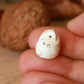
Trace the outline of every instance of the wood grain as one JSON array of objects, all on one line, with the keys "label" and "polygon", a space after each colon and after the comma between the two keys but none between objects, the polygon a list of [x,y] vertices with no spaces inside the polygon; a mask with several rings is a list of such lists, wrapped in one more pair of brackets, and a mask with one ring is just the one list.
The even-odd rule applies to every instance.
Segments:
[{"label": "wood grain", "polygon": [[0,48],[0,84],[19,84],[19,82],[21,78],[21,73],[19,72],[18,65],[18,61],[19,55],[22,53],[18,52],[15,52],[5,49],[1,47]]}]

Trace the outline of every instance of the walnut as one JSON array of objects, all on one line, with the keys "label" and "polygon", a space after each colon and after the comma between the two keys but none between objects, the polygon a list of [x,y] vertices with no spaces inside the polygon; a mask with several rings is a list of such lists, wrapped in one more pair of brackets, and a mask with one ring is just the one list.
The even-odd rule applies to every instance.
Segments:
[{"label": "walnut", "polygon": [[84,7],[84,0],[71,0],[81,6],[83,9]]},{"label": "walnut", "polygon": [[[84,8],[83,7],[84,6],[84,0],[41,0],[45,4],[46,9],[47,9],[52,17],[52,18],[65,18],[65,17],[72,17],[77,15],[84,11]],[[80,2],[80,4],[78,4]],[[83,5],[83,6],[82,6]],[[81,6],[82,6],[82,7]]]},{"label": "walnut", "polygon": [[4,11],[2,10],[0,10],[0,19],[1,21],[1,17]]},{"label": "walnut", "polygon": [[50,3],[48,4],[52,3],[51,4],[63,1],[65,0],[40,0],[43,1],[45,3]]},{"label": "walnut", "polygon": [[48,25],[50,21],[49,15],[45,9],[44,5],[40,1],[28,0],[29,1],[25,1],[19,2],[14,4],[6,10],[2,17],[1,23],[0,36],[1,45],[4,47],[8,48],[13,50],[20,51],[27,49],[29,47],[27,43],[27,41],[28,37],[32,30],[36,29],[34,28],[39,28],[39,27]]}]

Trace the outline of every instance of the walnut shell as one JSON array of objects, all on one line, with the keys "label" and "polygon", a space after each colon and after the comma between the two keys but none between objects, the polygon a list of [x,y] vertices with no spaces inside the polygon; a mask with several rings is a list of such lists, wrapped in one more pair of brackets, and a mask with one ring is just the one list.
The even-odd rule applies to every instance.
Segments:
[{"label": "walnut shell", "polygon": [[78,4],[73,2],[69,0],[62,0],[61,2],[52,4],[46,3],[45,4],[46,7],[53,19],[56,18],[63,18],[76,16],[82,12],[83,12],[83,10],[79,4],[78,6]]},{"label": "walnut shell", "polygon": [[84,10],[84,0],[71,0],[76,3],[82,7]]},{"label": "walnut shell", "polygon": [[[84,0],[39,0],[43,2],[46,8],[51,16],[52,19],[60,18],[64,18],[73,17],[78,15],[84,11]],[[27,1],[29,0],[25,0]]]},{"label": "walnut shell", "polygon": [[[84,6],[83,8],[84,4],[84,2],[83,4],[84,0],[41,0],[44,4],[46,8],[50,14],[53,19],[60,18],[65,18],[72,17],[76,16],[84,11]],[[81,6],[82,6],[82,7],[81,8]]]},{"label": "walnut shell", "polygon": [[0,20],[1,22],[1,17],[4,11],[2,10],[0,10]]},{"label": "walnut shell", "polygon": [[13,4],[11,7],[6,10],[2,17],[1,23],[0,40],[2,42],[0,42],[2,46],[6,47],[13,50],[20,51],[27,49],[29,47],[27,43],[27,41],[28,37],[32,30],[36,29],[34,28],[39,28],[39,27],[48,25],[50,21],[49,15],[46,11],[44,6],[40,1],[28,0],[29,1],[24,1]]}]

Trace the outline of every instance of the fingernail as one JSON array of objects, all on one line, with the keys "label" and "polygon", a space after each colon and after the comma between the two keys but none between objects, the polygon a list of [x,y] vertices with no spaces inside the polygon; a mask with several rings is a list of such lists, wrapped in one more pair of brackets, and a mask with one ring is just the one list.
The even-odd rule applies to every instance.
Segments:
[{"label": "fingernail", "polygon": [[36,45],[36,49],[34,50],[36,50],[36,54],[41,58],[48,59],[53,59],[58,56],[58,55],[60,51],[60,39],[57,33],[52,29],[47,29],[49,30],[44,31],[40,37]]}]

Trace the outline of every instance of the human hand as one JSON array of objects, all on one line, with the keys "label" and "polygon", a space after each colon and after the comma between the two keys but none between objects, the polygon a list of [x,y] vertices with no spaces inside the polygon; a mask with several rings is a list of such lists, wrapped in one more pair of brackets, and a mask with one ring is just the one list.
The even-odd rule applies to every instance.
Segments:
[{"label": "human hand", "polygon": [[[28,42],[30,46],[31,49],[28,50],[24,52],[21,56],[19,60],[19,66],[21,71],[24,75],[23,79],[22,79],[20,84],[51,84],[84,84],[84,13],[74,19],[68,23],[68,27],[69,31],[67,29],[55,27],[50,27],[40,28],[33,31],[30,36]],[[35,49],[34,49],[37,42],[42,32],[50,28],[54,29],[58,34],[59,34],[61,43],[61,49],[60,54],[57,58],[50,60],[42,59],[38,57],[35,53]],[[45,83],[46,82],[48,83]]]}]

